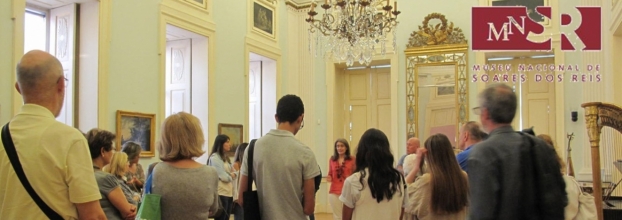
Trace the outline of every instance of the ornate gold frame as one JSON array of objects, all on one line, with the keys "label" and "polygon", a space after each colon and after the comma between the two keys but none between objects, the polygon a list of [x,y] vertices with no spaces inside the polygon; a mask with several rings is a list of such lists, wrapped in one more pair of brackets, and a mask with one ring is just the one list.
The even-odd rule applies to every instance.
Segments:
[{"label": "ornate gold frame", "polygon": [[[453,26],[453,22],[448,22],[444,15],[437,13],[433,13],[425,17],[425,18],[418,31],[414,31],[411,35],[405,51],[406,59],[406,117],[407,121],[406,126],[407,138],[418,136],[419,105],[418,100],[418,67],[423,66],[446,65],[455,65],[455,84],[456,92],[455,105],[458,109],[457,116],[456,134],[457,136],[460,126],[468,121],[468,85],[467,81],[468,71],[468,43],[461,29]],[[441,20],[439,24],[433,25],[428,23],[433,19]]]}]

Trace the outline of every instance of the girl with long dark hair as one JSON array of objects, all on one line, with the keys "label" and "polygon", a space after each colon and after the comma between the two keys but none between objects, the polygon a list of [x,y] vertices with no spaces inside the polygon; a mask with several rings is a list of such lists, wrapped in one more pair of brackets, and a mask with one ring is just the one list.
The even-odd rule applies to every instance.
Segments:
[{"label": "girl with long dark hair", "polygon": [[401,219],[403,211],[402,207],[406,193],[405,190],[405,183],[402,175],[398,170],[393,167],[394,158],[391,152],[388,139],[382,131],[373,128],[366,131],[362,136],[359,143],[356,156],[356,169],[354,173],[345,180],[340,198],[343,203],[343,220],[384,219]]},{"label": "girl with long dark hair", "polygon": [[[408,186],[408,200],[404,209],[410,219],[426,220],[427,219],[462,220],[466,219],[468,200],[468,188],[469,190],[467,175],[460,167],[457,161],[450,140],[443,134],[435,134],[428,138],[424,144],[425,149],[419,148],[416,155],[422,155],[416,159],[415,166],[420,165],[419,158],[423,158],[427,163],[427,167],[428,173],[416,178],[414,182]],[[408,177],[415,176],[418,169],[413,169]]]},{"label": "girl with long dark hair", "polygon": [[229,151],[231,149],[230,138],[226,135],[222,134],[217,136],[212,147],[212,150],[209,158],[208,165],[213,166],[216,170],[218,174],[219,179],[218,190],[219,197],[224,210],[223,214],[216,220],[228,220],[231,213],[230,212],[233,200],[233,182],[237,177],[237,175],[233,169],[230,159],[226,156],[225,152]]},{"label": "girl with long dark hair", "polygon": [[342,211],[343,203],[339,200],[342,190],[345,179],[353,173],[355,169],[355,158],[350,155],[350,146],[347,140],[342,138],[338,138],[334,144],[334,152],[333,156],[329,159],[329,169],[327,179],[328,182],[331,182],[330,186],[329,195],[329,202],[332,208],[334,220],[342,220]]}]

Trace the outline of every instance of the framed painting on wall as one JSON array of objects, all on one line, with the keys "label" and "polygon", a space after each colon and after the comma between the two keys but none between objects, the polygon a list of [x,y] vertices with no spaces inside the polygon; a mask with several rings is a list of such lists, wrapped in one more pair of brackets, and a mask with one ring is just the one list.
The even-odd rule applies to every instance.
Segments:
[{"label": "framed painting on wall", "polygon": [[180,0],[188,4],[198,7],[202,9],[207,9],[207,0]]},{"label": "framed painting on wall", "polygon": [[225,153],[229,157],[233,157],[237,149],[237,148],[243,141],[244,136],[243,135],[243,125],[235,124],[229,124],[219,123],[218,126],[218,135],[223,134],[227,135],[230,139],[230,142],[231,146],[230,150]]},{"label": "framed painting on wall", "polygon": [[263,2],[255,1],[253,3],[253,11],[252,18],[253,30],[266,36],[271,38],[275,38],[275,15],[274,8],[262,3]]},{"label": "framed painting on wall", "polygon": [[134,142],[138,144],[142,147],[141,157],[151,157],[155,156],[155,114],[150,114],[134,112],[130,112],[118,110],[117,115],[116,127],[117,151],[120,151],[123,145],[128,142]]},{"label": "framed painting on wall", "polygon": [[536,12],[536,7],[541,6],[550,6],[549,0],[489,0],[489,6],[523,6],[527,7],[527,13],[529,18],[546,26],[550,25],[549,24],[549,19]]}]

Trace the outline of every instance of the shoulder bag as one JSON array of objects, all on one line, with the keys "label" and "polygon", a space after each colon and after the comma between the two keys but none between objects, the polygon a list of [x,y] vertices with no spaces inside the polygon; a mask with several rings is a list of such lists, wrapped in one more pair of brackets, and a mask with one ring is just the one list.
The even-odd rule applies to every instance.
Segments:
[{"label": "shoulder bag", "polygon": [[257,139],[253,139],[249,145],[248,154],[246,163],[248,168],[248,181],[247,190],[243,194],[243,202],[244,220],[261,220],[261,216],[260,212],[258,192],[252,190],[252,185],[254,177],[253,176],[254,169],[253,166],[253,158],[255,143]]},{"label": "shoulder bag", "polygon": [[4,146],[6,152],[15,172],[23,186],[30,196],[41,210],[49,219],[54,220],[62,220],[63,218],[57,213],[53,210],[40,198],[36,192],[32,187],[27,178],[21,164],[9,130],[9,122],[2,129],[2,142]]},{"label": "shoulder bag", "polygon": [[[146,220],[161,220],[161,205],[160,201],[161,199],[161,195],[153,194],[151,192],[152,188],[153,176],[153,171],[148,177],[146,181],[143,189],[144,193],[140,207],[138,211],[135,219]],[[155,172],[155,165],[154,170]]]},{"label": "shoulder bag", "polygon": [[572,180],[575,184],[577,187],[579,191],[578,202],[579,206],[578,208],[578,212],[575,218],[573,219],[578,220],[596,220],[597,218],[597,214],[596,209],[595,200],[593,196],[583,191],[578,183],[573,177]]}]

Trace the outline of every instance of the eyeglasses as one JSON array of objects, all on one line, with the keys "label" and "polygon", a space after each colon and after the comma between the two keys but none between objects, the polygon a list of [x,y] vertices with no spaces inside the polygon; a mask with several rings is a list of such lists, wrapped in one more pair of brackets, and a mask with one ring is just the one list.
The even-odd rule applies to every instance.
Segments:
[{"label": "eyeglasses", "polygon": [[474,114],[476,115],[480,115],[481,113],[481,107],[477,106],[479,107],[475,107],[472,109]]}]

